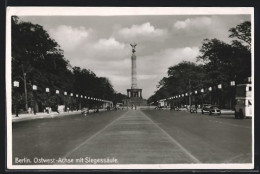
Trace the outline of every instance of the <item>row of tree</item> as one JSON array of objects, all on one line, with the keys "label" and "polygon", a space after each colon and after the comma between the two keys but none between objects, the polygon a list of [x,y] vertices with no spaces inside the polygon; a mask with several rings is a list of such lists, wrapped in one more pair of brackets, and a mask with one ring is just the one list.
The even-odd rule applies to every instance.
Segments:
[{"label": "row of tree", "polygon": [[[95,73],[90,70],[77,67],[72,67],[69,62],[64,56],[64,52],[56,41],[50,37],[46,30],[40,25],[22,21],[17,16],[13,16],[12,19],[11,41],[12,53],[11,52],[12,60],[12,81],[19,81],[19,88],[13,89],[12,92],[12,104],[21,109],[26,110],[30,107],[33,107],[35,99],[40,111],[46,106],[51,107],[60,104],[65,104],[69,103],[74,106],[78,106],[76,99],[67,100],[62,94],[56,95],[55,90],[82,95],[113,101],[115,103],[120,102],[126,96],[116,92],[108,79],[104,77],[97,77]],[[33,92],[32,85],[37,85],[37,92]],[[45,90],[47,88],[51,89],[50,93],[47,94]]]},{"label": "row of tree", "polygon": [[[228,103],[234,99],[234,90],[229,88],[231,81],[235,81],[237,84],[242,83],[247,83],[247,78],[251,76],[251,22],[246,21],[229,30],[230,34],[229,37],[233,39],[231,44],[226,43],[217,39],[206,39],[202,42],[202,46],[200,50],[201,55],[197,57],[197,63],[186,62],[182,62],[174,66],[169,67],[168,72],[168,76],[161,79],[154,94],[148,100],[149,103],[157,103],[158,100],[181,94],[186,93],[189,91],[199,90],[204,88],[213,87],[217,88],[217,85],[220,84],[224,87],[221,91],[221,97],[219,97],[220,93],[214,92],[205,96],[206,100],[205,102],[210,102],[212,95],[214,104],[218,99],[218,103],[223,107],[227,107]],[[203,101],[199,101],[201,105]]]}]

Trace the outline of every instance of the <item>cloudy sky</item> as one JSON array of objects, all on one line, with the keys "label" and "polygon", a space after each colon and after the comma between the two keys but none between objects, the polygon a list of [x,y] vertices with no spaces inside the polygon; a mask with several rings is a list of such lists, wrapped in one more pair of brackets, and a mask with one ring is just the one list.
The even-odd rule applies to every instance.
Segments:
[{"label": "cloudy sky", "polygon": [[204,38],[217,38],[226,42],[230,42],[228,30],[246,20],[250,20],[250,15],[164,15],[152,16],[148,16],[67,16],[19,16],[24,21],[29,21],[36,24],[42,25],[48,32],[52,38],[56,40],[64,51],[65,58],[69,60],[71,65],[89,69],[98,75],[106,77],[110,80],[116,91],[126,94],[126,89],[131,87],[131,47],[129,44],[134,42],[138,44],[136,48],[137,64],[137,71],[138,87],[143,89],[143,97],[147,98],[153,94],[160,79],[167,75],[167,71],[168,67],[173,66],[185,60],[186,61],[196,62],[196,58],[199,54],[199,49]]}]

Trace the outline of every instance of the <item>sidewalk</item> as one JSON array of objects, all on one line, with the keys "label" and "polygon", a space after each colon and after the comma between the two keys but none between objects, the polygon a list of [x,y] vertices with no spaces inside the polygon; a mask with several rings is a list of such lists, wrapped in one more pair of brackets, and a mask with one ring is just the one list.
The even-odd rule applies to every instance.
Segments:
[{"label": "sidewalk", "polygon": [[[29,120],[40,119],[47,118],[51,118],[65,116],[80,114],[81,114],[81,110],[77,110],[79,111],[62,112],[58,113],[56,112],[46,113],[40,112],[35,115],[33,113],[31,114],[19,114],[17,118],[14,113],[12,116],[12,122],[17,122]],[[99,109],[99,112],[106,111],[105,109]],[[93,113],[95,111],[93,110],[89,110],[89,113]]]}]

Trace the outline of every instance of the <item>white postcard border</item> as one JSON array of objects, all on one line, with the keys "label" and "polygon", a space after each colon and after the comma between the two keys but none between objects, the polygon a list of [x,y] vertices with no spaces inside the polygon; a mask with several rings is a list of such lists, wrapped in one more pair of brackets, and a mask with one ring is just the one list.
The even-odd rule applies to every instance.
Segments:
[{"label": "white postcard border", "polygon": [[[122,15],[120,16],[129,15],[239,15],[246,14],[251,15],[251,32],[252,44],[251,51],[252,55],[251,60],[252,82],[253,88],[252,92],[254,97],[254,21],[254,7],[7,7],[6,22],[6,90],[7,126],[7,169],[254,169],[254,163],[254,109],[253,109],[252,126],[252,163],[244,164],[148,164],[104,165],[12,165],[12,124],[11,101],[12,100],[11,93],[12,86],[11,77],[11,16],[15,15],[20,16],[115,16]],[[253,108],[255,107],[255,100],[253,100]]]}]

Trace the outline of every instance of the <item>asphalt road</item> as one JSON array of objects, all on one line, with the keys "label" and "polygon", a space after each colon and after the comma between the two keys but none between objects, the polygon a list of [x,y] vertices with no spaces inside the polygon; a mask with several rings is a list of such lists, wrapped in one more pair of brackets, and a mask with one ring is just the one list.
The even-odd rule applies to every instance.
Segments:
[{"label": "asphalt road", "polygon": [[212,163],[247,163],[251,162],[252,141],[251,134],[252,119],[239,120],[230,115],[212,116],[197,114],[191,114],[185,111],[151,110],[125,110],[123,111],[114,111],[92,114],[86,117],[79,115],[36,120],[13,123],[13,164],[92,164],[97,161],[91,159],[98,159],[109,160],[117,164],[145,164]]}]

